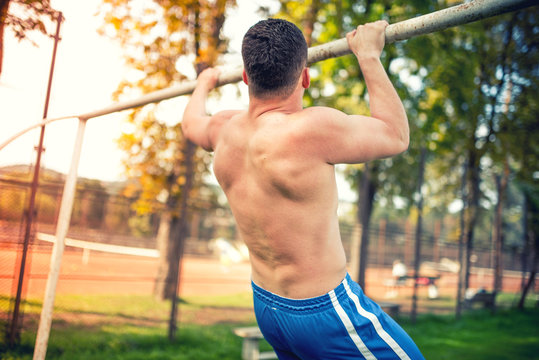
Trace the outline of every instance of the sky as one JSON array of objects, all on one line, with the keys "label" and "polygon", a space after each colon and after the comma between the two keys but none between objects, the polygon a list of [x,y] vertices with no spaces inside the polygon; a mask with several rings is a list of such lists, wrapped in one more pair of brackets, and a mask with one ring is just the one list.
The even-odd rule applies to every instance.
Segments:
[{"label": "sky", "polygon": [[[70,0],[51,0],[52,7],[62,12],[65,19],[62,23],[54,71],[51,96],[47,118],[51,118],[75,115],[103,108],[113,103],[112,94],[122,80],[133,74],[124,64],[121,47],[113,40],[97,33],[103,21],[97,15],[101,0],[74,1]],[[43,114],[54,43],[53,39],[35,33],[30,36],[37,46],[26,40],[18,41],[7,28],[4,34],[4,56],[3,69],[0,78],[0,145],[19,132],[41,121]],[[116,145],[116,139],[129,128],[125,121],[126,112],[112,114],[89,120],[86,127],[78,173],[82,177],[116,182],[125,178],[121,161],[123,154]],[[64,173],[68,173],[71,162],[78,122],[76,118],[53,122],[45,127],[44,151],[41,162],[44,167]],[[238,6],[228,14],[223,31],[230,39],[229,48],[235,55],[226,56],[223,71],[241,66],[241,40],[247,29],[262,18],[255,12],[260,5],[275,6],[275,2],[268,0],[237,0]],[[10,143],[0,151],[0,166],[19,164],[33,164],[36,159],[36,148],[39,141],[40,127],[28,132]],[[246,85],[240,84],[242,96],[238,98],[236,89],[222,92],[226,97],[209,101],[208,108],[210,113],[229,108],[246,108],[248,101]],[[180,122],[188,97],[184,96],[161,102],[161,109],[169,114],[167,122],[174,123]],[[338,180],[340,197],[353,201],[355,195],[339,175]],[[181,71],[194,79],[197,75],[184,63],[180,63]],[[51,22],[49,32],[54,33],[57,25]]]},{"label": "sky", "polygon": [[[121,49],[112,42],[98,35],[96,31],[101,19],[94,17],[99,1],[52,1],[52,6],[63,13],[65,20],[61,26],[61,40],[58,46],[48,117],[54,117],[75,114],[110,103],[112,93],[126,72],[122,64]],[[5,42],[3,71],[0,80],[0,141],[2,142],[19,131],[42,120],[54,40],[38,34],[31,35],[38,47],[27,41],[18,42],[7,28],[4,37]],[[88,123],[80,169],[81,175],[111,180],[119,176],[119,160],[114,140],[121,132],[121,116],[110,116]],[[69,168],[77,125],[77,120],[71,119],[55,123],[45,128],[45,151],[42,158],[42,165],[65,173]],[[34,147],[38,144],[40,130],[36,129],[19,138],[0,151],[0,165],[35,162],[36,154]],[[51,24],[50,32],[55,32],[55,24]],[[99,165],[91,158],[100,159]]]},{"label": "sky", "polygon": [[[80,114],[112,104],[112,95],[123,78],[130,76],[129,68],[125,67],[120,46],[111,39],[96,33],[102,22],[97,14],[101,0],[72,1],[68,0],[51,0],[52,7],[62,12],[65,19],[61,26],[61,40],[58,45],[48,114],[48,118]],[[36,33],[30,35],[38,47],[26,40],[17,41],[10,30],[6,29],[5,36],[3,72],[0,76],[0,144],[22,130],[42,120],[54,40]],[[118,149],[115,141],[126,128],[125,113],[117,113],[89,120],[86,129],[79,169],[80,176],[105,180],[118,180],[123,178],[121,162],[122,154]],[[69,170],[77,127],[77,119],[60,120],[46,126],[42,164],[46,167],[65,173]],[[260,19],[256,12],[257,4],[264,1],[239,0],[237,9],[231,12],[224,29],[225,33],[232,37],[230,46],[238,55],[241,45],[241,38],[250,26]],[[17,139],[0,151],[0,166],[15,164],[29,164],[35,162],[36,154],[34,147],[38,145],[40,129],[36,128]],[[162,108],[168,112],[171,123],[179,122],[188,97],[182,97],[167,101]],[[208,104],[217,110],[224,105],[245,105],[245,99],[235,97]],[[57,25],[51,22],[49,32],[54,33]],[[239,55],[231,60],[241,64]],[[194,77],[194,72],[186,72]],[[236,90],[226,93],[235,94]]]}]

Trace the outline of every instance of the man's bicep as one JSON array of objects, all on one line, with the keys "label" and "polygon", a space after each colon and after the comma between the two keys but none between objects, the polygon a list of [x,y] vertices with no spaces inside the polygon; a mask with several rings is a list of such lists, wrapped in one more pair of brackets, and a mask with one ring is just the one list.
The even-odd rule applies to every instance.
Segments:
[{"label": "man's bicep", "polygon": [[341,161],[345,163],[361,163],[396,155],[404,151],[405,148],[393,129],[392,129],[384,122],[376,118],[365,116],[349,116],[349,121],[350,127],[344,135],[346,139],[344,142],[347,153]]}]

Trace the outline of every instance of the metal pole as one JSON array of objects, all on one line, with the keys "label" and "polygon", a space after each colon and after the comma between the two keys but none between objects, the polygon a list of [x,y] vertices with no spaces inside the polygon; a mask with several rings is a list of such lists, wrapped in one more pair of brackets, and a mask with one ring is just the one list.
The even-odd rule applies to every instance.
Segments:
[{"label": "metal pole", "polygon": [[[390,43],[443,30],[452,27],[465,24],[487,18],[537,5],[535,0],[476,0],[470,2],[434,12],[390,25],[386,29],[386,43]],[[196,81],[188,81],[175,86],[149,93],[136,99],[114,103],[106,107],[79,115],[65,116],[60,118],[44,119],[41,124],[36,124],[16,134],[0,145],[0,151],[11,142],[28,131],[42,124],[69,118],[80,118],[89,119],[132,108],[192,93],[196,85]],[[350,53],[346,39],[342,38],[331,42],[310,48],[308,58],[309,64],[335,57],[339,57]],[[220,86],[241,81],[243,68],[239,67],[221,75],[217,85]]]},{"label": "metal pole", "polygon": [[56,233],[56,240],[53,246],[51,261],[44,299],[34,351],[33,360],[44,360],[46,353],[52,320],[52,316],[57,285],[65,243],[65,239],[69,228],[76,188],[78,167],[80,158],[86,122],[86,119],[79,119],[79,123],[72,159],[71,166],[65,182]]},{"label": "metal pole", "polygon": [[[31,231],[35,210],[35,202],[37,190],[39,182],[39,175],[41,164],[41,158],[43,147],[45,129],[45,125],[42,125],[40,134],[39,143],[37,149],[37,156],[34,168],[34,172],[29,203],[26,215],[25,233],[23,243],[22,255],[20,264],[18,281],[12,320],[9,333],[8,340],[10,346],[14,346],[19,330],[19,323],[20,305],[25,276],[28,249],[30,241]],[[57,25],[50,69],[44,109],[43,118],[47,117],[55,63],[61,24],[63,17],[60,11],[57,18]]]},{"label": "metal pole", "polygon": [[[386,43],[390,43],[443,30],[455,26],[468,23],[538,4],[534,1],[528,0],[476,0],[471,2],[455,6],[411,19],[389,25],[386,29]],[[189,94],[193,91],[196,85],[196,81],[183,83],[178,86],[154,92],[135,100],[113,104],[108,107],[81,115],[85,118],[91,118],[162,100],[177,96]],[[346,38],[342,38],[328,43],[310,48],[308,54],[308,63],[310,64],[331,58],[339,57],[351,53]],[[241,81],[243,68],[239,68],[228,73],[222,74],[218,82],[218,86]]]},{"label": "metal pole", "polygon": [[16,133],[0,144],[0,150],[1,150],[13,141],[31,130],[36,129],[34,128],[42,127],[51,123],[54,122],[61,120],[77,118],[77,116],[75,115],[68,115],[70,116],[65,116],[56,118],[44,119],[42,121],[32,125]]},{"label": "metal pole", "polygon": [[[505,13],[526,8],[537,4],[537,2],[532,0],[475,0],[463,4],[451,7],[431,13],[389,25],[386,29],[385,34],[385,39],[386,43],[391,43],[443,30],[452,27],[466,24]],[[345,37],[325,44],[314,47],[309,49],[309,62],[310,64],[331,58],[342,56],[351,53]]]}]

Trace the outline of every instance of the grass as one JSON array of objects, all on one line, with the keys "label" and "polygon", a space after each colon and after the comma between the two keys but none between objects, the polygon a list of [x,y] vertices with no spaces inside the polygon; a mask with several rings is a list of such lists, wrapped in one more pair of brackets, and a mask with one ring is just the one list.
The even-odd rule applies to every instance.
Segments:
[{"label": "grass", "polygon": [[427,359],[440,359],[478,360],[485,359],[494,360],[498,359],[527,360],[539,359],[539,309],[535,308],[521,312],[515,309],[501,310],[494,314],[486,310],[476,310],[467,313],[458,321],[451,315],[424,315],[419,318],[416,326],[400,321],[403,326],[415,341]]},{"label": "grass", "polygon": [[[142,327],[131,325],[116,325],[112,326],[102,326],[97,330],[88,330],[78,326],[71,326],[52,332],[47,353],[47,359],[60,359],[65,360],[80,359],[91,360],[114,359],[122,360],[149,359],[240,359],[241,342],[231,334],[231,325],[214,325],[210,326],[192,325],[182,326],[179,331],[180,337],[178,341],[170,343],[167,338],[166,329],[162,327]],[[10,360],[32,359],[32,352],[33,336],[22,338],[23,348],[16,351],[8,352],[1,359]]]},{"label": "grass", "polygon": [[[181,325],[178,331],[179,336],[173,344],[167,340],[167,317],[170,310],[170,303],[157,301],[148,296],[59,296],[56,302],[57,308],[46,359],[71,360],[117,359],[121,360],[150,359],[241,359],[241,340],[232,333],[232,328],[255,324],[250,293],[226,296],[189,297],[181,300]],[[427,359],[491,360],[502,359],[522,360],[539,359],[539,308],[531,307],[522,312],[513,309],[501,310],[493,314],[483,310],[467,311],[458,322],[453,315],[420,315],[415,326],[405,318],[398,320],[418,345]],[[34,301],[25,306],[25,324],[30,323],[33,330],[23,332],[20,347],[8,351],[0,339],[0,358],[4,360],[26,360],[32,357],[39,303]]]}]

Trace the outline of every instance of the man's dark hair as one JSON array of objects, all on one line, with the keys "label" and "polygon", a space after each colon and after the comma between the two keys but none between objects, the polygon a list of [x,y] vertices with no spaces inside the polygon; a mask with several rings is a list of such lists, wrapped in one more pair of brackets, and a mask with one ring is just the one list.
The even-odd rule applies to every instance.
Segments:
[{"label": "man's dark hair", "polygon": [[256,97],[263,98],[278,96],[289,96],[295,87],[303,69],[306,65],[308,48],[304,37],[300,29],[292,23],[285,20],[271,18],[259,22],[250,28],[244,36],[242,46],[242,55],[249,84],[250,93]]}]

